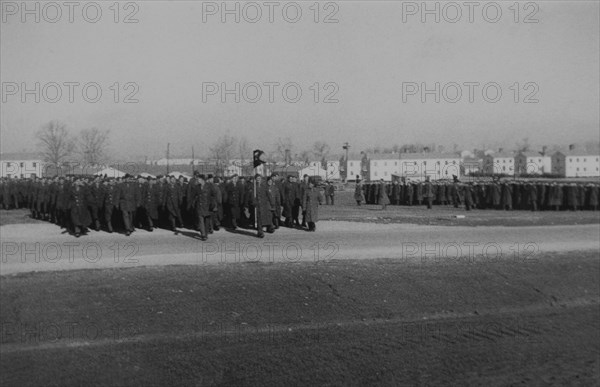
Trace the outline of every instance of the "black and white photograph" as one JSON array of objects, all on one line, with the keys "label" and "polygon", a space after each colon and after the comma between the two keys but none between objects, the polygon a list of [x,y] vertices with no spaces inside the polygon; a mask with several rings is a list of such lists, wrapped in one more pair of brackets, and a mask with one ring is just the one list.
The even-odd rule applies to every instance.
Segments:
[{"label": "black and white photograph", "polygon": [[211,1],[188,0],[0,1],[0,386],[600,386],[600,2],[596,0],[402,1],[385,0]]}]

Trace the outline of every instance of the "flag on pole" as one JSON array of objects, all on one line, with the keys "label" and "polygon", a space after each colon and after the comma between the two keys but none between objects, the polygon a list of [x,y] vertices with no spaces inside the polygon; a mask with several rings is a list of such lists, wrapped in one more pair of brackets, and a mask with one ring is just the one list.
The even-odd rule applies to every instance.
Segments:
[{"label": "flag on pole", "polygon": [[256,168],[262,164],[266,163],[266,161],[264,159],[264,152],[258,149],[253,151],[253,164],[254,168]]}]

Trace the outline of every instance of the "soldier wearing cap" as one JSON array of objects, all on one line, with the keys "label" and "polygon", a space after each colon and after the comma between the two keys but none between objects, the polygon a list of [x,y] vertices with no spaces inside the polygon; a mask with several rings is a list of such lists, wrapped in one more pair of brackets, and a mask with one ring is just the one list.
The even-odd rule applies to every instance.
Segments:
[{"label": "soldier wearing cap", "polygon": [[131,175],[126,175],[124,180],[119,186],[119,209],[121,210],[126,234],[128,237],[134,230],[134,214],[136,210],[138,198],[137,197],[136,183]]},{"label": "soldier wearing cap", "polygon": [[285,227],[293,227],[296,222],[297,224],[297,214],[296,201],[298,185],[294,181],[294,177],[291,175],[289,175],[287,181],[283,185],[283,208],[283,214],[285,218]]},{"label": "soldier wearing cap", "polygon": [[365,196],[363,190],[363,184],[361,180],[359,175],[357,175],[356,178],[356,182],[354,194],[354,198],[357,203],[358,206],[361,206],[362,203],[365,202]]},{"label": "soldier wearing cap", "polygon": [[302,206],[305,211],[305,217],[307,222],[308,230],[306,231],[312,232],[316,231],[316,224],[319,219],[319,206],[323,201],[321,191],[315,187],[313,178],[308,180],[308,185],[304,192],[302,200]]},{"label": "soldier wearing cap", "polygon": [[264,236],[263,228],[266,227],[269,233],[274,233],[273,220],[273,215],[272,210],[274,207],[274,203],[268,188],[261,175],[255,175],[256,183],[256,192],[254,192],[254,186],[252,186],[252,194],[250,200],[256,210],[256,222],[257,236],[262,239]]},{"label": "soldier wearing cap", "polygon": [[206,187],[210,192],[211,201],[209,202],[210,220],[208,223],[207,233],[212,234],[214,230],[218,231],[220,224],[218,218],[218,204],[222,199],[220,192],[217,188],[214,182],[214,177],[211,173],[206,176]]},{"label": "soldier wearing cap", "polygon": [[103,182],[103,195],[104,199],[103,206],[104,220],[106,224],[108,232],[111,233],[113,232],[113,227],[112,220],[113,212],[118,208],[119,204],[119,196],[120,188],[116,185],[116,181],[112,179]]},{"label": "soldier wearing cap", "polygon": [[91,217],[88,210],[86,202],[86,196],[87,194],[85,184],[82,180],[76,180],[73,185],[73,189],[71,191],[70,200],[71,220],[75,237],[79,237],[83,233],[84,235],[87,231],[87,228],[91,222]]},{"label": "soldier wearing cap", "polygon": [[231,227],[235,230],[238,226],[238,222],[240,218],[241,214],[241,208],[243,208],[243,200],[244,188],[242,184],[238,181],[239,179],[237,174],[234,174],[229,182],[228,181],[225,187],[226,195],[226,212],[230,219]]},{"label": "soldier wearing cap", "polygon": [[206,176],[200,173],[196,178],[196,183],[189,192],[188,199],[188,210],[192,210],[195,217],[196,230],[200,232],[200,240],[206,240],[208,235],[207,231],[210,226],[211,218],[210,203],[214,201],[213,191],[206,182]]}]

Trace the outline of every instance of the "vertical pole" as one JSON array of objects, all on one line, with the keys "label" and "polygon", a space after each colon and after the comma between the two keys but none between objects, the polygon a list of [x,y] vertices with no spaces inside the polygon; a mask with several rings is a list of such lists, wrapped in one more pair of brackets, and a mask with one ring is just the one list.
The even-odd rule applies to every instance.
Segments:
[{"label": "vertical pole", "polygon": [[166,156],[167,159],[166,172],[168,176],[169,170],[169,155],[170,143],[167,144],[167,149]]},{"label": "vertical pole", "polygon": [[[260,231],[262,230],[258,230],[257,210],[257,185],[256,178],[255,176],[253,181],[254,183],[254,213],[255,217],[254,221],[255,227],[260,234]],[[254,168],[254,174],[256,177],[257,170],[258,169]]]},{"label": "vertical pole", "polygon": [[194,152],[194,148],[192,145],[192,176],[194,175],[195,171],[195,159]]}]

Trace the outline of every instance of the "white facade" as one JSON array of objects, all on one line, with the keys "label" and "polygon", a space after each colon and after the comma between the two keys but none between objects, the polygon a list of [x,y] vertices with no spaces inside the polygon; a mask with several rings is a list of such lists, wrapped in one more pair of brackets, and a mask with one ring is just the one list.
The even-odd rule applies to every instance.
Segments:
[{"label": "white facade", "polygon": [[413,180],[425,180],[426,176],[433,180],[452,179],[454,175],[459,179],[461,175],[460,170],[461,159],[459,155],[451,154],[437,154],[433,153],[417,154],[401,154],[401,165],[400,176]]},{"label": "white facade", "polygon": [[497,175],[495,174],[515,175],[515,156],[512,154],[491,154],[493,155],[488,155],[484,158],[483,171],[487,173]]},{"label": "white facade", "polygon": [[38,177],[42,177],[43,165],[41,159],[21,159],[13,157],[1,160],[0,177],[17,178],[29,178],[34,175]]},{"label": "white facade", "polygon": [[359,159],[349,159],[347,163],[348,167],[347,180],[350,181],[355,181],[357,175],[360,176],[361,174],[361,160]]},{"label": "white facade", "polygon": [[370,180],[377,180],[392,181],[392,175],[400,176],[412,180],[424,180],[428,176],[431,180],[452,179],[454,175],[460,178],[460,156],[452,154],[422,153],[403,153],[399,154],[374,155],[369,161],[369,168],[368,175]]},{"label": "white facade", "polygon": [[536,152],[520,152],[515,158],[515,170],[520,174],[529,174],[542,175],[545,173],[551,173],[552,170],[551,165],[551,156],[543,156]]},{"label": "white facade", "polygon": [[340,180],[340,166],[339,161],[326,161],[327,168],[324,169],[320,161],[311,161],[308,166],[309,170],[310,171],[316,172],[312,174],[310,173],[305,173],[312,176],[322,176],[324,180]]},{"label": "white facade", "polygon": [[392,175],[400,175],[401,167],[399,154],[375,154],[369,160],[368,179],[372,181],[383,179],[385,181],[392,181]]},{"label": "white facade", "polygon": [[562,152],[558,151],[552,156],[552,172],[560,175],[564,177],[596,177],[600,176],[600,157],[597,153],[595,154],[579,151]]},{"label": "white facade", "polygon": [[150,164],[163,166],[170,165],[193,165],[199,165],[204,163],[203,161],[199,159],[185,158],[162,158],[162,159],[150,161],[147,163]]}]

